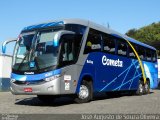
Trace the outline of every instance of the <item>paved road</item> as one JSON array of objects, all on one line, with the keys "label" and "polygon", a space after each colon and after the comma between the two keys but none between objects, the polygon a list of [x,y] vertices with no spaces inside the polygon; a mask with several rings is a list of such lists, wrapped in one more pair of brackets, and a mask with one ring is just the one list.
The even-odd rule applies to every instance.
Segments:
[{"label": "paved road", "polygon": [[17,113],[24,114],[38,114],[36,113],[43,114],[70,114],[93,113],[97,113],[101,114],[106,113],[132,114],[149,113],[160,113],[160,90],[153,90],[150,94],[141,96],[120,95],[119,96],[109,97],[103,94],[99,95],[96,95],[95,100],[91,102],[82,104],[76,104],[72,99],[63,97],[64,98],[59,98],[55,100],[52,104],[45,104],[39,101],[35,96],[17,95],[13,95],[9,92],[0,92],[0,113],[8,113],[19,114]]}]

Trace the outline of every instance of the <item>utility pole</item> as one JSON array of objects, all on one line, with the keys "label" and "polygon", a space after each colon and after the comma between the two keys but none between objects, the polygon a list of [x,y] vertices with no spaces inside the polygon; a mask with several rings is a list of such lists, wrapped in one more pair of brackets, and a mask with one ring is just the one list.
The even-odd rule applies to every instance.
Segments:
[{"label": "utility pole", "polygon": [[107,26],[109,29],[110,27],[109,22],[108,21]]}]

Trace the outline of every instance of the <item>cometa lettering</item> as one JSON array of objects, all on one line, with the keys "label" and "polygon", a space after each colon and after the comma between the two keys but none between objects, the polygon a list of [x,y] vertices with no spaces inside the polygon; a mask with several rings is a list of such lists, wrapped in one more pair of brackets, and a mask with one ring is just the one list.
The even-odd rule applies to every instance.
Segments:
[{"label": "cometa lettering", "polygon": [[118,58],[117,60],[109,59],[105,56],[103,56],[102,59],[102,63],[103,65],[112,66],[119,67],[123,67],[123,61],[120,61]]}]

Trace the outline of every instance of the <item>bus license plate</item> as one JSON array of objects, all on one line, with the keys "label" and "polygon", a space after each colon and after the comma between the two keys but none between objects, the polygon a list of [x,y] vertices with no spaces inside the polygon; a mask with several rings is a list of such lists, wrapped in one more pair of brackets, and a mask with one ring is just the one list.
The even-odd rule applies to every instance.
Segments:
[{"label": "bus license plate", "polygon": [[32,88],[24,88],[24,92],[32,92]]}]

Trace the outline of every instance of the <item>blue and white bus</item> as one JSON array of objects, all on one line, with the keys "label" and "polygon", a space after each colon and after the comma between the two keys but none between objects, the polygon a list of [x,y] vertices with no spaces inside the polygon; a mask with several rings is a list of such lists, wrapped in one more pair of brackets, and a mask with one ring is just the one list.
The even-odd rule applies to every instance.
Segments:
[{"label": "blue and white bus", "polygon": [[60,95],[75,95],[75,101],[79,103],[87,102],[92,100],[94,91],[95,92],[127,91],[133,91],[140,95],[145,94],[150,92],[150,88],[156,88],[158,84],[158,79],[157,56],[155,48],[146,44],[137,41],[129,37],[102,26],[86,20],[74,19],[66,19],[62,20],[32,25],[24,28],[21,32],[16,42],[13,58],[12,72],[11,77],[11,92],[14,94],[37,95],[38,98],[43,101],[48,101],[53,99]]}]

